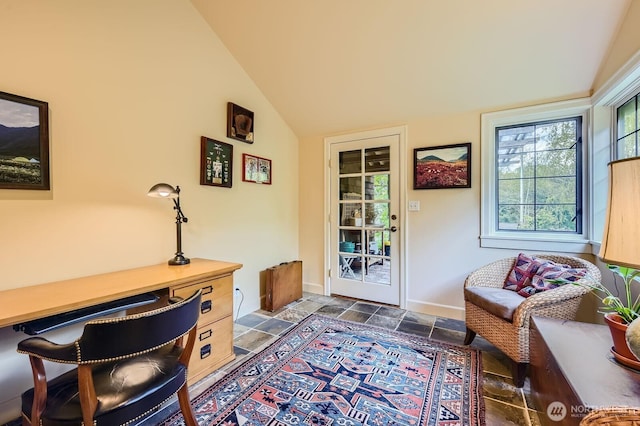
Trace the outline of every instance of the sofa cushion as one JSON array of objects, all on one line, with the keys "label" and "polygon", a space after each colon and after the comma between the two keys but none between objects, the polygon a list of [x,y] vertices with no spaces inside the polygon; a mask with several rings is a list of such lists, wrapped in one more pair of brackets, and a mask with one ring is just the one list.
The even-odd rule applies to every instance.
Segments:
[{"label": "sofa cushion", "polygon": [[526,298],[513,291],[506,290],[502,288],[486,287],[469,287],[464,289],[464,296],[465,300],[475,305],[492,314],[509,322],[513,322],[513,316],[516,309]]},{"label": "sofa cushion", "polygon": [[548,261],[529,256],[521,252],[517,257],[512,268],[505,281],[503,288],[517,292],[518,292],[524,288],[531,285],[531,280],[541,266],[548,262]]},{"label": "sofa cushion", "polygon": [[551,281],[560,280],[571,282],[575,282],[586,275],[587,270],[584,268],[574,268],[569,265],[559,264],[553,262],[549,262],[539,267],[529,284],[517,292],[524,297],[528,297],[534,294],[544,291],[553,289],[564,284]]}]

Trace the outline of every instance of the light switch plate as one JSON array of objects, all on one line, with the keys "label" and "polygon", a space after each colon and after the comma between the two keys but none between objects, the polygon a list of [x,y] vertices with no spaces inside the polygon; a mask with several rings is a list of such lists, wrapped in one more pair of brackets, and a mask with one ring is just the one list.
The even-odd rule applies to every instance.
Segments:
[{"label": "light switch plate", "polygon": [[409,201],[409,205],[408,210],[411,211],[419,211],[420,209],[420,201]]}]

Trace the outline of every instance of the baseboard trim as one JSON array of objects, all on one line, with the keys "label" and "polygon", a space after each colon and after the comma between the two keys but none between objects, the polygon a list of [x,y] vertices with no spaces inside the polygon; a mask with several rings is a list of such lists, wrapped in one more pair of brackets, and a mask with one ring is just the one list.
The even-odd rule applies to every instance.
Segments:
[{"label": "baseboard trim", "polygon": [[309,283],[303,283],[303,291],[315,294],[323,295],[324,294],[324,290],[323,286],[319,284]]},{"label": "baseboard trim", "polygon": [[460,307],[432,303],[414,300],[408,300],[407,302],[406,309],[410,311],[448,318],[460,320],[464,320],[465,316],[464,313],[464,308]]}]

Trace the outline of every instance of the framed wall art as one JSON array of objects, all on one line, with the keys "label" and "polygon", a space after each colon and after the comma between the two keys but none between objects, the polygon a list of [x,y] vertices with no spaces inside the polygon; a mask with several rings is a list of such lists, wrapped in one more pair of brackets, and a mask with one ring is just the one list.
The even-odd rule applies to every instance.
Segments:
[{"label": "framed wall art", "polygon": [[264,158],[244,153],[243,156],[243,181],[265,184],[272,184],[272,164],[271,160]]},{"label": "framed wall art", "polygon": [[463,143],[459,144],[420,148],[414,149],[414,189],[470,188],[471,186],[471,143]]},{"label": "framed wall art", "polygon": [[0,189],[9,189],[50,190],[49,161],[49,143],[48,104],[49,103],[3,92],[0,92]]},{"label": "framed wall art", "polygon": [[201,139],[201,159],[200,184],[205,185],[227,187],[232,187],[232,183],[233,149],[232,145],[202,136]]},{"label": "framed wall art", "polygon": [[227,137],[249,143],[254,143],[254,112],[230,102],[228,102],[227,115]]}]

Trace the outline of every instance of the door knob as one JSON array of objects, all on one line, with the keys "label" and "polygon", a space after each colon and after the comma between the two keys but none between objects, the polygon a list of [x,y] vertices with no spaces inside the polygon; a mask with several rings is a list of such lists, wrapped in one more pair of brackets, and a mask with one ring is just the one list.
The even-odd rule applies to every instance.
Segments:
[{"label": "door knob", "polygon": [[389,228],[385,228],[384,231],[396,232],[397,231],[397,227],[396,226],[392,226]]}]

